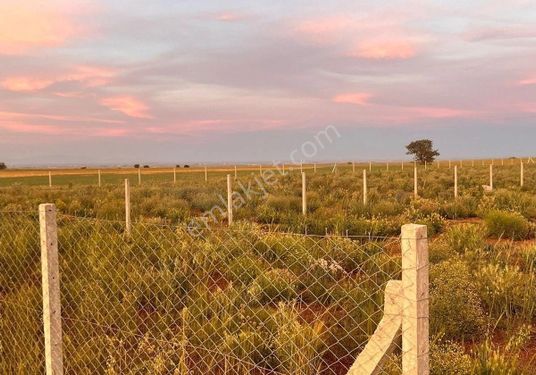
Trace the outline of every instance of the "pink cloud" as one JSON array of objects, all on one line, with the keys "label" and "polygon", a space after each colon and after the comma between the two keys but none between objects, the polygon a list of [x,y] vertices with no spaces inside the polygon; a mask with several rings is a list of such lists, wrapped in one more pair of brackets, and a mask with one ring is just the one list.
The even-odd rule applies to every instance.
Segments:
[{"label": "pink cloud", "polygon": [[107,97],[100,100],[100,104],[105,106],[112,110],[120,112],[130,117],[139,118],[151,118],[148,106],[140,100],[134,97],[130,96],[114,96],[110,97]]},{"label": "pink cloud", "polygon": [[416,46],[410,39],[390,39],[386,38],[384,39],[376,39],[366,40],[358,42],[357,47],[350,54],[351,56],[365,59],[384,60],[408,59],[416,55],[417,51]]},{"label": "pink cloud", "polygon": [[313,42],[322,43],[330,43],[342,37],[343,34],[355,28],[355,25],[349,17],[340,15],[334,15],[321,18],[309,19],[300,21],[293,27],[293,31],[299,35]]},{"label": "pink cloud", "polygon": [[536,76],[531,76],[526,78],[525,78],[518,81],[518,85],[523,85],[521,86],[530,85],[536,85]]},{"label": "pink cloud", "polygon": [[62,45],[71,37],[80,34],[80,28],[64,15],[61,6],[66,4],[61,4],[57,1],[46,2],[35,0],[22,1],[18,0],[3,0],[0,6],[0,14],[2,14],[2,22],[0,22],[0,50],[5,54],[22,54],[33,48],[40,47],[54,47]]},{"label": "pink cloud", "polygon": [[0,81],[0,86],[10,91],[17,92],[29,92],[38,91],[48,86],[54,82],[50,80],[30,77],[18,76],[10,77]]},{"label": "pink cloud", "polygon": [[242,20],[246,18],[244,14],[236,12],[229,11],[225,11],[220,13],[214,14],[214,19],[224,22],[234,22]]},{"label": "pink cloud", "polygon": [[368,104],[368,100],[373,96],[369,93],[359,92],[354,92],[352,93],[345,93],[336,95],[332,100],[333,102],[338,103],[347,104],[364,105]]},{"label": "pink cloud", "polygon": [[[63,82],[78,82],[85,87],[95,87],[107,85],[111,82],[117,73],[115,69],[99,66],[80,65],[69,68],[66,72],[55,74],[51,74],[47,76],[39,75],[19,75],[6,78],[0,82],[0,86],[10,91],[19,92],[33,92],[41,90],[56,83]],[[68,96],[70,94],[65,92],[63,96]]]}]

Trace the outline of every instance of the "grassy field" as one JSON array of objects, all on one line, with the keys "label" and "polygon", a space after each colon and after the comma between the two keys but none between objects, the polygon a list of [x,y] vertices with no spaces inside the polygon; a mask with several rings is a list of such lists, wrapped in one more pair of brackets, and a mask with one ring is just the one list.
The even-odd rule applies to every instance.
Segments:
[{"label": "grassy field", "polygon": [[[67,369],[74,373],[222,373],[224,369],[239,374],[279,372],[289,374],[343,374],[381,318],[382,292],[387,280],[400,278],[400,252],[398,236],[401,225],[410,222],[427,224],[430,236],[430,318],[432,341],[432,374],[531,374],[535,372],[536,274],[536,164],[526,163],[524,185],[520,186],[520,160],[494,161],[494,191],[486,192],[482,186],[489,183],[488,163],[458,162],[459,198],[454,198],[453,169],[447,163],[418,168],[419,198],[413,196],[413,165],[375,164],[369,172],[369,164],[340,164],[333,173],[333,165],[304,166],[307,176],[308,215],[301,213],[301,178],[298,166],[284,175],[265,166],[240,169],[232,187],[235,192],[235,224],[227,231],[225,214],[199,239],[192,239],[181,227],[215,207],[225,205],[227,174],[234,175],[234,168],[210,168],[205,182],[204,169],[180,170],[174,185],[172,169],[144,169],[140,186],[136,169],[102,170],[102,186],[98,188],[96,170],[53,170],[53,188],[48,188],[48,171],[4,171],[0,176],[0,266],[3,270],[0,286],[0,343],[0,373],[39,373],[41,345],[35,338],[40,327],[39,316],[31,313],[39,307],[39,237],[35,214],[38,203],[55,202],[60,212],[60,236],[62,263],[62,295],[66,328]],[[124,200],[123,179],[131,180],[134,227],[133,239],[124,240]],[[399,350],[387,362],[384,373],[399,373]],[[368,204],[362,204],[362,169],[368,169]],[[21,357],[19,348],[24,348],[28,355]]]}]

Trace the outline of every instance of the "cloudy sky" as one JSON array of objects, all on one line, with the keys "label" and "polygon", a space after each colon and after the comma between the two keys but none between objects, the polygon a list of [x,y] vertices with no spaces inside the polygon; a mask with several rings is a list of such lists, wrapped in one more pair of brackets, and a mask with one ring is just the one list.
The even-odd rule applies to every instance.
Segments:
[{"label": "cloudy sky", "polygon": [[532,0],[367,1],[255,0],[216,1],[212,0],[93,0],[0,0],[0,160],[13,164],[72,163],[250,161],[288,160],[290,152],[330,124],[338,129],[342,137],[316,155],[314,159],[394,159],[404,157],[403,146],[414,138],[431,137],[445,157],[474,157],[536,154],[536,2]]}]

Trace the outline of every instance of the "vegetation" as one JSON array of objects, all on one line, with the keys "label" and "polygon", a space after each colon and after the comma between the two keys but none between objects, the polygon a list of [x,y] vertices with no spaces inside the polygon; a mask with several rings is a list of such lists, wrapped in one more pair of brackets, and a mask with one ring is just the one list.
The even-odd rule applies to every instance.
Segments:
[{"label": "vegetation", "polygon": [[415,160],[416,161],[422,164],[428,163],[432,163],[436,157],[440,155],[438,151],[433,149],[433,141],[426,139],[418,140],[412,142],[406,146],[407,150],[407,155],[413,155]]},{"label": "vegetation", "polygon": [[0,170],[4,170],[7,169],[7,165],[3,162],[0,162]]},{"label": "vegetation", "polygon": [[[430,280],[431,374],[530,374],[535,372],[536,264],[535,220],[536,216],[536,168],[525,164],[525,185],[520,188],[518,165],[495,165],[495,191],[483,191],[489,175],[488,166],[466,164],[458,169],[460,197],[453,199],[452,170],[444,163],[440,166],[419,167],[419,198],[414,199],[411,168],[374,166],[369,174],[368,204],[363,206],[361,178],[348,164],[331,173],[331,168],[318,168],[316,174],[308,170],[308,217],[301,215],[301,180],[297,167],[284,175],[277,173],[273,183],[258,187],[258,170],[241,170],[233,184],[236,193],[250,188],[248,197],[234,211],[236,222],[231,230],[219,230],[226,223],[223,215],[212,231],[205,231],[196,239],[183,229],[193,219],[221,204],[226,192],[225,175],[234,171],[211,171],[205,183],[203,170],[177,171],[177,184],[173,184],[172,171],[143,170],[142,185],[137,187],[137,171],[102,172],[103,187],[97,187],[94,171],[84,169],[84,175],[53,175],[56,187],[48,188],[48,176],[0,177],[0,206],[0,313],[0,373],[42,373],[40,265],[39,236],[35,213],[38,203],[53,202],[60,211],[60,250],[62,274],[62,311],[65,321],[66,371],[74,373],[214,373],[226,371],[239,374],[278,372],[309,375],[325,369],[326,373],[343,374],[379,323],[385,282],[400,278],[400,250],[396,239],[402,224],[413,222],[428,224],[430,236]],[[131,178],[134,225],[132,239],[124,238],[123,178]],[[399,350],[386,365],[386,373],[399,373]]]}]

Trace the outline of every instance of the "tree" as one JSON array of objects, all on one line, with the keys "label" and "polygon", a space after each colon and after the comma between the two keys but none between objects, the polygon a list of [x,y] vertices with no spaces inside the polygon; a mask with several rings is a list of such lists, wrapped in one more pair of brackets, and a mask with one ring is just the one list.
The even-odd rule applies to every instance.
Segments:
[{"label": "tree", "polygon": [[0,170],[2,170],[7,169],[7,165],[5,163],[1,162],[0,163]]},{"label": "tree", "polygon": [[134,164],[134,168],[138,169],[139,167],[140,169],[140,164]]},{"label": "tree", "polygon": [[423,139],[421,140],[417,140],[412,142],[406,146],[407,150],[407,155],[414,155],[414,160],[422,164],[427,163],[432,163],[436,157],[440,155],[438,151],[433,149],[433,144],[431,140],[427,139]]}]

